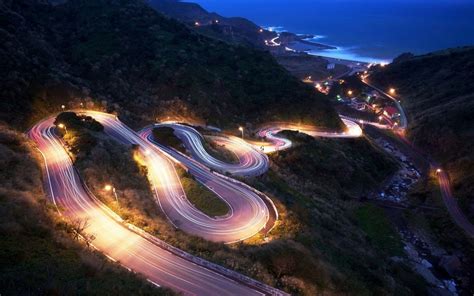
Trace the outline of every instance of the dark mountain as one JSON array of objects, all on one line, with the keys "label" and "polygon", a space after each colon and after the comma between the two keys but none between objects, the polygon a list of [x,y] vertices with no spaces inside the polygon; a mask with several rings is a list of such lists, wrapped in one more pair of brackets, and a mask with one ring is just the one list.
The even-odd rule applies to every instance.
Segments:
[{"label": "dark mountain", "polygon": [[265,41],[277,36],[274,32],[270,32],[265,30],[261,31],[259,26],[247,19],[239,17],[224,17],[216,13],[207,11],[198,4],[194,3],[184,2],[176,0],[149,0],[150,5],[157,10],[168,16],[179,20],[193,27],[199,32],[211,37],[227,41],[227,42],[255,46],[261,48],[265,48]]},{"label": "dark mountain", "polygon": [[317,95],[311,87],[305,86],[277,64],[271,54],[243,46],[233,45],[203,36],[175,20],[165,17],[148,6],[146,2],[139,0],[100,0],[96,1],[72,0],[55,5],[39,0],[11,0],[0,3],[0,55],[2,74],[0,81],[0,119],[24,127],[45,115],[59,110],[62,103],[74,108],[81,102],[90,107],[96,106],[118,112],[125,119],[132,123],[168,115],[179,115],[197,118],[212,124],[234,126],[238,124],[276,119],[285,119],[313,121],[324,127],[333,128],[341,124],[335,112],[324,97]]},{"label": "dark mountain", "polygon": [[466,47],[457,49],[447,50],[421,56],[414,56],[405,55],[394,63],[378,71],[370,77],[371,81],[386,88],[391,87],[397,88],[403,105],[406,109],[409,117],[409,126],[408,135],[415,143],[426,151],[447,168],[453,183],[456,197],[460,199],[460,203],[473,222],[474,220],[474,199],[472,193],[474,189],[474,83],[474,47]]}]

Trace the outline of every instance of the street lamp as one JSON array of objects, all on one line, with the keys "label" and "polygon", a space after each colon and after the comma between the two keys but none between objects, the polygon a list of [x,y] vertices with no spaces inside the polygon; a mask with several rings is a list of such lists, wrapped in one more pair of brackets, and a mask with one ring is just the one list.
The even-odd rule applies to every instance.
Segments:
[{"label": "street lamp", "polygon": [[65,133],[67,133],[67,129],[65,125],[61,123],[57,125],[59,126],[58,127],[61,129],[64,129],[65,131]]},{"label": "street lamp", "polygon": [[346,93],[350,96],[352,96],[353,92],[354,91],[350,90]]},{"label": "street lamp", "polygon": [[242,135],[242,139],[244,139],[244,128],[243,127],[239,127],[239,131],[241,131]]},{"label": "street lamp", "polygon": [[66,106],[65,105],[61,105],[61,109],[64,110],[65,110]]},{"label": "street lamp", "polygon": [[394,88],[390,88],[389,92],[390,92],[391,95],[395,95],[396,94],[396,90]]},{"label": "street lamp", "polygon": [[117,204],[119,203],[118,198],[115,187],[109,184],[107,184],[104,186],[104,190],[108,192],[112,191],[115,197]]},{"label": "street lamp", "polygon": [[442,171],[439,167],[436,171],[437,174],[440,174]]}]

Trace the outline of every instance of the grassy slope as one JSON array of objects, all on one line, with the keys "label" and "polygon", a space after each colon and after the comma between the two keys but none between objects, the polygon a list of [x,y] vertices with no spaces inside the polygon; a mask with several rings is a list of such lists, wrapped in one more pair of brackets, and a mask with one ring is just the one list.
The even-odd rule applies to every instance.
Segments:
[{"label": "grassy slope", "polygon": [[[292,283],[293,292],[310,295],[323,291],[330,293],[344,293],[358,295],[373,295],[390,294],[397,295],[424,294],[425,285],[406,265],[387,259],[401,254],[401,245],[399,237],[382,214],[374,209],[364,206],[349,197],[358,197],[388,176],[395,168],[394,163],[364,139],[352,140],[316,140],[292,133],[288,133],[297,144],[294,148],[272,155],[272,169],[266,176],[254,181],[253,185],[278,199],[280,207],[284,208],[286,225],[276,229],[273,235],[277,236],[284,232],[285,238],[263,247],[255,256],[256,260],[280,253],[281,260],[290,262],[282,266],[283,272],[276,268],[273,272],[280,273],[279,281]],[[309,259],[298,265],[290,264],[293,257],[278,248],[279,244],[291,244],[288,248],[298,250],[294,256],[301,252]],[[369,222],[382,224],[375,228],[369,226]],[[369,219],[367,213],[376,215]],[[296,225],[290,223],[296,220]]]},{"label": "grassy slope", "polygon": [[37,163],[41,161],[40,156],[32,153],[32,148],[24,137],[8,129],[4,126],[0,126],[0,204],[0,290],[7,295],[57,294],[94,295],[116,294],[155,295],[171,295],[172,293],[163,289],[157,289],[140,278],[117,265],[111,263],[103,256],[93,251],[80,242],[73,240],[70,224],[58,215],[53,204],[46,199],[42,188],[41,171]]},{"label": "grassy slope", "polygon": [[282,118],[313,121],[324,127],[338,128],[341,124],[335,112],[325,98],[287,73],[268,53],[241,46],[231,45],[202,36],[174,20],[166,18],[139,0],[100,1],[70,0],[65,5],[52,6],[41,4],[36,0],[18,0],[0,7],[5,18],[0,37],[3,42],[0,48],[0,58],[5,61],[2,71],[12,74],[2,76],[0,81],[2,100],[0,118],[22,124],[27,124],[33,112],[38,116],[58,109],[60,105],[76,97],[83,98],[92,97],[91,102],[119,111],[124,118],[137,120],[152,119],[169,113],[200,118],[217,125],[238,124]]},{"label": "grassy slope", "polygon": [[390,65],[377,73],[371,78],[375,83],[384,87],[396,86],[409,117],[409,137],[419,146],[432,155],[434,159],[440,162],[448,169],[454,187],[455,195],[472,221],[474,221],[474,199],[472,193],[474,189],[474,85],[469,82],[474,80],[474,48],[450,50],[429,55],[411,58],[407,61]]},{"label": "grassy slope", "polygon": [[204,213],[212,217],[223,216],[229,213],[229,206],[215,194],[203,185],[194,179],[192,175],[186,173],[182,170],[179,170],[179,173],[181,180],[182,185],[185,191],[187,197],[192,204],[198,209]]}]

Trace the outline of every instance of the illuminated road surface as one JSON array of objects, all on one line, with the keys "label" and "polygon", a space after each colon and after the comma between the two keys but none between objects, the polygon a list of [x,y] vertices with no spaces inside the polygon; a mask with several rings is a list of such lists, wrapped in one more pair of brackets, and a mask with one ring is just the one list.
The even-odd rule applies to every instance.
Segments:
[{"label": "illuminated road surface", "polygon": [[[158,146],[149,141],[151,128],[142,130],[139,135],[118,120],[115,116],[105,113],[87,111],[86,114],[92,117],[103,125],[107,134],[126,144],[135,144],[139,146],[142,152],[144,162],[148,169],[148,176],[154,188],[160,206],[172,224],[188,233],[199,236],[211,241],[231,243],[246,239],[254,235],[266,227],[271,215],[276,217],[276,211],[273,207],[269,208],[261,196],[251,188],[243,184],[212,173],[208,168],[189,158],[173,150],[163,146]],[[228,204],[230,211],[228,215],[221,217],[210,217],[195,208],[188,200],[181,184],[175,168],[175,163],[181,164],[200,182],[213,191]]]},{"label": "illuminated road surface", "polygon": [[265,153],[270,153],[281,150],[287,149],[293,145],[291,141],[281,136],[277,136],[276,134],[284,130],[298,131],[314,137],[339,138],[356,138],[362,136],[363,132],[359,125],[353,121],[344,118],[340,118],[346,126],[346,130],[342,133],[336,132],[327,132],[318,130],[316,126],[286,123],[272,123],[265,126],[258,131],[258,136],[265,139],[271,143],[271,145],[262,144]]},{"label": "illuminated road surface", "polygon": [[220,137],[213,137],[213,140],[235,154],[239,160],[239,164],[230,164],[217,159],[210,155],[203,146],[203,137],[198,131],[191,127],[179,124],[157,124],[155,127],[165,126],[173,128],[175,134],[184,144],[186,148],[191,154],[194,159],[206,166],[222,172],[227,172],[233,175],[244,176],[257,176],[265,173],[268,169],[269,162],[268,157],[257,149],[240,138],[232,136]]},{"label": "illuminated road surface", "polygon": [[445,171],[438,172],[438,179],[441,193],[445,204],[449,212],[455,223],[465,231],[468,236],[474,239],[474,226],[467,218],[460,208],[458,203],[456,199],[452,195],[451,187],[448,175]]},{"label": "illuminated road surface", "polygon": [[[147,239],[144,238],[117,221],[117,217],[84,188],[83,184],[73,167],[72,163],[59,138],[55,135],[53,126],[54,118],[49,118],[39,123],[30,130],[28,135],[37,145],[44,157],[50,194],[61,213],[70,220],[79,219],[87,220],[88,224],[84,232],[95,235],[93,245],[99,250],[128,268],[140,273],[155,283],[169,287],[188,295],[257,295],[262,294],[255,290],[173,254]],[[108,126],[110,116],[104,116],[101,121],[107,120],[105,124],[107,130],[121,136],[129,133],[123,126],[117,130],[118,125]],[[151,152],[162,164],[167,164],[158,153]],[[133,142],[141,142],[138,137],[127,140]]]}]

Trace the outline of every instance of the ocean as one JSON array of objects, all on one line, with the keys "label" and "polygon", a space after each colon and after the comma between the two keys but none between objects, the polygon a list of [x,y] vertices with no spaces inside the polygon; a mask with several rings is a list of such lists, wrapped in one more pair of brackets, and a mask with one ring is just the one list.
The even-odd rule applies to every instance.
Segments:
[{"label": "ocean", "polygon": [[303,34],[312,34],[316,36],[315,41],[326,44],[336,46],[337,50],[314,51],[311,53],[333,57],[370,62],[387,62],[402,53],[409,52],[416,54],[421,54],[446,48],[469,45],[474,45],[474,0],[287,0],[187,0],[187,2],[197,2],[210,11],[216,12],[224,16],[240,16],[248,18],[263,27]]}]

